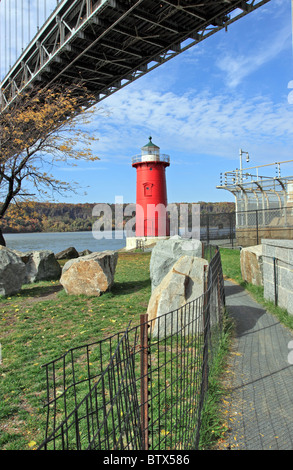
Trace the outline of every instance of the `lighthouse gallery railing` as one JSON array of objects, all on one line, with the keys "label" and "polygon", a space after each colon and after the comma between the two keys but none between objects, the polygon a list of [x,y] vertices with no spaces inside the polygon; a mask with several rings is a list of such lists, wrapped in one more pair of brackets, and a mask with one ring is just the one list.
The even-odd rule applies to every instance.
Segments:
[{"label": "lighthouse gallery railing", "polygon": [[[170,163],[170,156],[166,154],[160,154],[151,153],[143,155],[139,154],[132,157],[132,164],[134,163],[138,163],[146,161],[165,162]],[[153,156],[153,161],[152,159]]]}]

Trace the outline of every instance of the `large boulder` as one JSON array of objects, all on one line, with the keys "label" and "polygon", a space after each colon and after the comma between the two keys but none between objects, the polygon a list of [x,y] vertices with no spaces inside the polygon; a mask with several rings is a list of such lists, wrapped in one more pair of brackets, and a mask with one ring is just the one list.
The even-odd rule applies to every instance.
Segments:
[{"label": "large boulder", "polygon": [[54,253],[48,250],[31,251],[23,254],[22,259],[25,263],[26,271],[26,282],[29,283],[40,281],[58,280],[60,278],[62,270],[58,262],[55,258]]},{"label": "large boulder", "polygon": [[263,270],[262,245],[249,246],[251,247],[242,248],[240,256],[241,275],[243,280],[254,285],[260,286],[263,285]]},{"label": "large boulder", "polygon": [[202,326],[197,323],[201,321],[201,317],[192,303],[190,308],[180,310],[186,304],[191,301],[200,297],[204,292],[204,266],[209,264],[206,259],[186,255],[180,257],[160,283],[153,291],[149,302],[147,312],[150,320],[157,320],[151,322],[152,326],[153,336],[167,336],[183,329],[183,334],[194,334],[199,331],[202,331]]},{"label": "large boulder", "polygon": [[202,257],[202,244],[200,240],[192,239],[183,239],[177,235],[168,239],[159,241],[153,249],[152,252],[150,264],[150,275],[152,287],[152,291],[157,287],[170,270],[176,261],[181,257],[187,255],[195,257]]},{"label": "large boulder", "polygon": [[5,296],[16,294],[21,290],[22,285],[25,281],[26,274],[26,270],[25,265],[22,261],[18,255],[11,250],[3,246],[0,246],[0,295]]},{"label": "large boulder", "polygon": [[86,249],[80,252],[78,252],[78,256],[81,257],[79,256],[84,256],[88,255],[92,253],[92,251],[88,249]]},{"label": "large boulder", "polygon": [[104,292],[111,289],[114,282],[114,278],[118,257],[118,252],[110,251],[103,252],[95,252],[85,256],[70,260],[65,264],[62,270],[62,275],[60,281],[67,293],[78,295],[82,294],[90,296],[99,296]]},{"label": "large boulder", "polygon": [[79,254],[75,247],[69,247],[67,248],[56,254],[55,253],[55,257],[57,260],[68,259],[66,260],[74,259],[79,257]]},{"label": "large boulder", "polygon": [[26,264],[28,262],[29,258],[31,252],[22,252],[18,250],[14,250],[16,249],[12,250],[17,256],[19,256],[22,261],[22,262]]}]

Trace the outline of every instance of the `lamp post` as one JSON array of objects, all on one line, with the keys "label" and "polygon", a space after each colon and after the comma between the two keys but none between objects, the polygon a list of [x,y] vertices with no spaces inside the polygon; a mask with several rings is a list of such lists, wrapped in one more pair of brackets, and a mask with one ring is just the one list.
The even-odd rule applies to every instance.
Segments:
[{"label": "lamp post", "polygon": [[246,154],[246,162],[249,162],[249,153],[241,149],[239,150],[240,164],[240,182],[241,184],[243,180],[242,175],[243,168],[242,163],[242,155],[245,154]]}]

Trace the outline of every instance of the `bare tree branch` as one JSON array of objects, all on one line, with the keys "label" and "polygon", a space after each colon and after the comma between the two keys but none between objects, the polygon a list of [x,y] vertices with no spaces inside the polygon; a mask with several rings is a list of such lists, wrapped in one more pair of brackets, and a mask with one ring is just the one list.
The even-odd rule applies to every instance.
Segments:
[{"label": "bare tree branch", "polygon": [[62,194],[67,191],[76,191],[72,184],[58,180],[46,172],[46,166],[56,167],[60,162],[72,165],[74,161],[97,161],[99,157],[92,155],[91,144],[98,139],[85,130],[84,126],[88,123],[93,112],[90,108],[93,99],[81,85],[75,85],[66,89],[56,87],[49,89],[35,89],[29,93],[19,95],[18,99],[4,112],[0,114],[0,220],[4,217],[12,201],[17,201],[17,197],[25,198],[31,196],[30,185],[34,186],[38,194],[45,194],[45,188],[50,188],[53,193]]}]

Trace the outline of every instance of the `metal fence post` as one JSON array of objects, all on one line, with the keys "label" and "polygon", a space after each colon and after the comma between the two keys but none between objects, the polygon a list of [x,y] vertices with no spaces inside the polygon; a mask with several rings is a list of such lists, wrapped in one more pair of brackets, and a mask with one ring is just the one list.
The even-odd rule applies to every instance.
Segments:
[{"label": "metal fence post", "polygon": [[230,242],[232,246],[233,249],[234,245],[234,241],[233,224],[233,213],[232,213],[230,214],[229,215],[229,222],[230,228],[229,226],[230,234]]},{"label": "metal fence post", "polygon": [[258,217],[258,210],[256,210],[256,231],[257,245],[259,244],[259,232]]},{"label": "metal fence post", "polygon": [[141,314],[140,317],[140,376],[140,384],[141,394],[140,399],[141,421],[142,445],[142,450],[149,450],[148,435],[148,314]]},{"label": "metal fence post", "polygon": [[274,275],[274,302],[276,307],[278,304],[278,287],[277,282],[278,284],[277,273],[277,261],[275,257],[273,257],[273,261]]},{"label": "metal fence post", "polygon": [[203,354],[203,373],[202,377],[203,383],[203,392],[205,395],[208,385],[208,349],[209,327],[209,304],[210,300],[209,295],[210,294],[209,289],[209,272],[208,265],[204,265],[205,287],[204,299],[203,318],[203,331],[204,335]]},{"label": "metal fence post", "polygon": [[207,214],[206,217],[206,233],[207,231],[206,236],[207,244],[209,244],[210,237],[209,228],[209,214]]},{"label": "metal fence post", "polygon": [[217,293],[218,311],[218,317],[221,330],[222,332],[223,323],[223,319],[222,302],[221,293],[220,278],[220,274],[218,270],[217,275]]},{"label": "metal fence post", "polygon": [[198,409],[198,417],[196,434],[195,439],[195,450],[198,450],[200,436],[201,418],[201,414],[204,402],[205,396],[208,386],[208,320],[209,322],[208,307],[209,302],[208,293],[208,284],[209,286],[207,271],[208,266],[206,264],[204,267],[204,283],[203,306],[202,312],[203,326],[203,338],[202,363],[202,367],[200,389],[200,393]]}]

